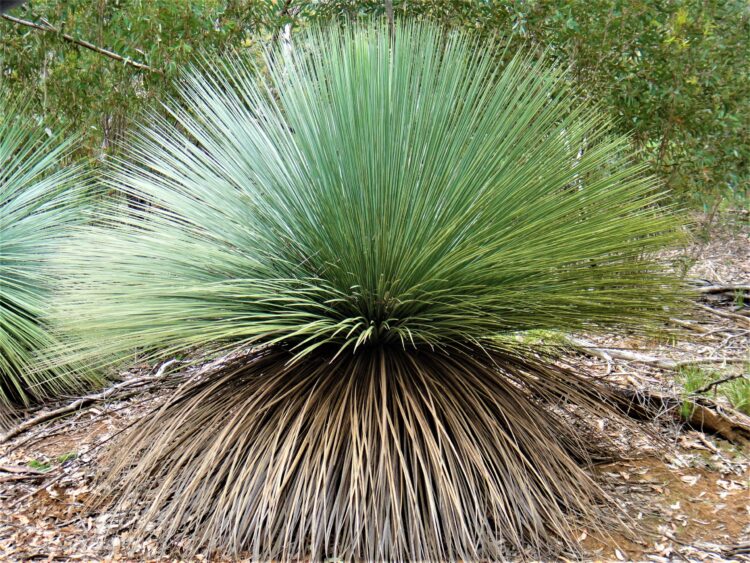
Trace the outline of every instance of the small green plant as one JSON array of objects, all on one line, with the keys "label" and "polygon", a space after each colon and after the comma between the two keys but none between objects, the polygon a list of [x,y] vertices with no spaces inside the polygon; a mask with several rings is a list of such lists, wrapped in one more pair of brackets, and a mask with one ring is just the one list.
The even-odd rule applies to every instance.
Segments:
[{"label": "small green plant", "polygon": [[49,461],[40,461],[36,459],[29,461],[27,465],[32,469],[45,472],[50,470],[53,467]]},{"label": "small green plant", "polygon": [[697,263],[697,258],[686,253],[685,254],[681,254],[672,260],[672,264],[675,269],[680,277],[685,277],[690,269]]},{"label": "small green plant", "polygon": [[64,454],[62,454],[56,457],[56,459],[57,463],[62,464],[66,463],[66,462],[77,458],[79,454],[75,451],[71,451]]},{"label": "small green plant", "polygon": [[739,290],[734,292],[734,303],[735,307],[742,308],[746,305],[746,292],[743,290]]},{"label": "small green plant", "polygon": [[733,406],[737,410],[746,414],[750,415],[750,379],[746,375],[745,377],[728,382],[721,387],[723,387],[722,392]]},{"label": "small green plant", "polygon": [[51,459],[42,460],[36,459],[31,460],[26,464],[32,469],[45,472],[51,470],[56,465],[61,465],[78,457],[78,452],[72,451],[56,456]]},{"label": "small green plant", "polygon": [[697,366],[688,366],[679,371],[679,381],[684,389],[685,399],[681,408],[681,413],[684,418],[688,418],[692,412],[692,404],[689,400],[690,395],[701,394],[715,393],[726,398],[735,409],[750,414],[750,380],[745,376],[711,386],[711,384],[727,377],[726,374],[701,368]]},{"label": "small green plant", "polygon": [[689,419],[693,411],[693,404],[688,397],[706,386],[714,380],[714,374],[708,372],[696,366],[688,366],[681,369],[679,373],[679,378],[684,390],[686,398],[683,402],[680,410],[681,416],[685,419]]},{"label": "small green plant", "polygon": [[687,366],[680,369],[679,374],[680,375],[679,379],[686,394],[693,394],[700,389],[704,388],[713,381],[715,381],[720,376],[715,372],[706,370],[698,366]]}]

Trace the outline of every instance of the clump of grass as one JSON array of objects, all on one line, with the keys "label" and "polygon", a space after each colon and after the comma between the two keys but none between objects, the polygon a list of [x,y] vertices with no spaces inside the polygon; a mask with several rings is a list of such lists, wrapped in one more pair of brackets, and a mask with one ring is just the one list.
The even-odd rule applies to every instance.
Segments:
[{"label": "clump of grass", "polygon": [[36,459],[31,460],[26,464],[32,469],[46,472],[52,469],[54,465],[61,465],[69,461],[77,458],[78,452],[72,451],[57,456],[51,459],[47,458],[43,458],[42,460]]},{"label": "clump of grass", "polygon": [[741,308],[745,307],[746,301],[746,291],[735,291],[734,296],[734,303],[735,307]]},{"label": "clump of grass", "polygon": [[[750,380],[744,376],[718,384],[702,394],[715,393],[726,398],[735,409],[750,415]],[[725,378],[726,374],[712,370],[707,370],[697,366],[688,366],[681,369],[679,373],[679,381],[683,387],[686,397],[693,395],[715,382]],[[681,412],[684,417],[689,417],[692,410],[691,403],[686,399],[683,403]]]},{"label": "clump of grass", "polygon": [[746,414],[750,415],[750,378],[746,377],[728,382],[721,386],[721,391],[735,409]]},{"label": "clump of grass", "polygon": [[260,559],[472,560],[501,559],[530,545],[541,555],[555,545],[574,546],[572,527],[577,519],[600,529],[609,525],[602,509],[610,500],[585,468],[608,449],[596,439],[596,421],[606,416],[628,425],[608,406],[606,389],[561,364],[538,339],[514,339],[518,331],[652,330],[680,304],[681,286],[651,256],[680,238],[678,223],[655,182],[632,157],[628,139],[612,135],[607,117],[572,94],[565,71],[520,53],[502,68],[491,46],[427,24],[399,24],[392,36],[384,25],[308,30],[289,53],[274,53],[266,73],[259,73],[240,57],[213,60],[183,76],[180,104],[172,104],[170,120],[154,116],[135,134],[127,158],[110,172],[106,182],[126,195],[128,203],[111,202],[58,255],[56,271],[65,279],[54,315],[66,343],[58,357],[97,365],[131,357],[136,348],[167,357],[204,346],[220,351],[255,346],[255,352],[181,388],[162,409],[142,421],[111,450],[112,469],[106,485],[122,505],[145,507],[139,534],[157,533],[164,547],[178,539],[189,553],[204,547]]},{"label": "clump of grass", "polygon": [[56,461],[60,464],[63,464],[67,462],[77,458],[79,454],[75,451],[71,451],[60,455],[56,457]]},{"label": "clump of grass", "polygon": [[14,410],[32,402],[75,390],[97,381],[93,375],[78,371],[67,363],[44,369],[40,368],[40,352],[54,346],[55,342],[44,316],[49,311],[53,278],[47,266],[56,244],[69,233],[71,228],[80,222],[81,216],[75,194],[85,183],[80,168],[61,166],[71,142],[52,136],[29,122],[18,108],[9,104],[9,96],[0,90],[0,426],[9,424]]},{"label": "clump of grass", "polygon": [[39,471],[45,471],[43,472],[49,471],[52,467],[51,463],[47,461],[40,461],[36,459],[29,461],[27,465],[32,469]]},{"label": "clump of grass", "polygon": [[714,371],[707,370],[698,366],[685,366],[679,370],[680,381],[686,394],[693,394],[700,389],[704,388],[712,382],[718,379],[720,374]]},{"label": "clump of grass", "polygon": [[[714,374],[696,366],[687,366],[679,370],[679,379],[687,398],[698,390],[703,388],[714,380]],[[686,419],[690,417],[693,409],[693,404],[686,398],[683,402],[681,408],[681,416]]]}]

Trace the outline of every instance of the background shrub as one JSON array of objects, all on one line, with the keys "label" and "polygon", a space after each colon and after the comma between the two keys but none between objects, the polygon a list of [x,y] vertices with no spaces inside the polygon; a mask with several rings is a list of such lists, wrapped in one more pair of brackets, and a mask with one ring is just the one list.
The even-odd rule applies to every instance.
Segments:
[{"label": "background shrub", "polygon": [[[449,26],[472,31],[488,39],[513,34],[521,41],[530,41],[570,68],[582,89],[581,96],[595,101],[616,118],[619,133],[632,133],[645,159],[681,199],[706,207],[725,201],[731,205],[747,206],[750,157],[750,9],[744,0],[572,0],[483,1],[479,0],[393,0],[396,17],[428,18]],[[298,31],[310,22],[385,14],[385,2],[365,0],[318,1],[206,0],[186,3],[179,0],[138,1],[134,0],[38,0],[13,15],[38,22],[43,18],[58,29],[159,69],[159,73],[145,72],[75,45],[54,32],[44,33],[0,18],[0,68],[2,79],[15,92],[32,91],[35,114],[53,131],[67,125],[81,131],[87,140],[80,153],[96,158],[111,151],[137,110],[171,93],[176,71],[199,52],[235,49],[259,53],[264,45],[280,39],[282,26],[292,22]]]}]

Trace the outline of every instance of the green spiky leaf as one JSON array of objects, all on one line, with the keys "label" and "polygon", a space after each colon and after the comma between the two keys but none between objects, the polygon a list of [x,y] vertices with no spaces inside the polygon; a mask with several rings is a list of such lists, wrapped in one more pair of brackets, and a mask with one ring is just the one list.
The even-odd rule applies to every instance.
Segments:
[{"label": "green spiky leaf", "polygon": [[7,412],[9,405],[25,405],[31,400],[53,396],[80,386],[89,376],[76,375],[70,365],[59,365],[51,369],[39,369],[39,353],[54,346],[56,342],[43,318],[49,311],[52,285],[48,265],[56,245],[72,225],[80,222],[81,215],[76,206],[72,193],[82,186],[83,180],[79,169],[59,166],[70,144],[50,135],[40,128],[33,126],[3,95],[0,110],[0,407]]},{"label": "green spiky leaf", "polygon": [[130,204],[104,208],[98,225],[73,240],[60,261],[72,278],[58,316],[66,335],[77,340],[76,357],[121,357],[139,347],[165,354],[198,346],[285,341],[303,356],[325,343],[349,352],[374,343],[402,346],[460,347],[515,330],[594,330],[615,325],[648,330],[677,298],[676,284],[651,257],[677,236],[674,217],[665,207],[656,182],[633,160],[627,139],[610,134],[609,123],[594,105],[581,104],[571,91],[564,71],[521,54],[499,69],[495,52],[458,33],[445,36],[430,26],[406,25],[391,45],[383,29],[311,31],[299,47],[275,62],[265,83],[240,56],[210,63],[215,67],[185,74],[181,104],[171,104],[171,121],[154,116],[135,136],[128,158],[111,173],[108,183],[127,194]]}]

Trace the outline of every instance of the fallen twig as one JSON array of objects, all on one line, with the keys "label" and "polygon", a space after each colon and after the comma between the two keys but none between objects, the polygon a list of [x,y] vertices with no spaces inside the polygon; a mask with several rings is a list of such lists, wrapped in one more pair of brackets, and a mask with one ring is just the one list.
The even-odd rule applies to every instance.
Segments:
[{"label": "fallen twig", "polygon": [[117,391],[161,378],[169,366],[177,362],[179,360],[173,359],[163,363],[155,374],[132,379],[116,384],[99,393],[82,397],[60,408],[45,412],[16,426],[4,434],[0,435],[0,443],[3,443],[19,435],[37,425],[60,416],[71,413],[91,404],[105,400],[116,393]]},{"label": "fallen twig", "polygon": [[4,476],[0,477],[0,483],[5,482],[10,482],[32,480],[43,478],[49,474],[49,470],[43,471],[24,466],[14,466],[0,465],[0,472],[11,474],[8,476]]},{"label": "fallen twig", "polygon": [[[612,388],[613,395],[622,400],[616,406],[626,414],[638,418],[653,419],[655,412],[662,413],[668,413],[697,430],[715,434],[735,443],[744,444],[750,443],[750,417],[732,409],[722,407],[705,397],[693,397],[686,399],[653,391],[642,389],[635,390],[623,387]],[[684,406],[690,407],[689,412]]]},{"label": "fallen twig", "polygon": [[599,347],[590,342],[578,339],[569,339],[570,343],[579,350],[588,355],[602,359],[609,362],[613,359],[618,359],[637,362],[657,367],[663,369],[673,370],[690,365],[712,363],[744,363],[749,360],[742,358],[734,358],[720,357],[716,358],[706,357],[699,357],[682,360],[673,360],[639,353],[627,350]]},{"label": "fallen twig", "polygon": [[750,319],[742,315],[737,314],[719,310],[699,303],[696,303],[697,306],[717,316],[729,319],[744,325],[750,327]]},{"label": "fallen twig", "polygon": [[48,473],[48,471],[42,471],[34,469],[29,467],[23,466],[14,466],[0,465],[0,472],[15,474],[38,475],[43,475]]},{"label": "fallen twig", "polygon": [[674,324],[703,334],[711,333],[711,329],[707,328],[700,324],[680,319],[674,318],[670,318],[669,321]]},{"label": "fallen twig", "polygon": [[0,483],[7,482],[11,482],[33,480],[37,480],[43,478],[44,476],[40,474],[16,474],[8,476],[0,477]]},{"label": "fallen twig", "polygon": [[[14,502],[12,506],[14,508],[18,507],[24,501],[34,496],[38,493],[61,480],[67,474],[61,473],[52,479],[44,483],[27,494],[21,497]],[[105,445],[132,427],[134,423],[131,423],[93,445],[87,452],[87,455]],[[153,379],[162,374],[168,365],[178,360],[170,360],[162,365]],[[87,460],[80,462],[80,466],[88,465],[96,458],[92,457]],[[61,465],[54,469],[58,469],[62,467]],[[146,378],[138,378],[142,380]]]},{"label": "fallen twig", "polygon": [[721,384],[738,379],[745,378],[746,376],[742,374],[736,375],[731,375],[715,381],[710,383],[703,387],[694,391],[692,394],[695,395],[699,395],[705,393],[715,387]]},{"label": "fallen twig", "polygon": [[729,292],[750,292],[750,285],[746,284],[730,284],[728,285],[713,285],[700,287],[696,288],[698,292],[705,294],[711,294]]},{"label": "fallen twig", "polygon": [[[709,450],[715,454],[723,457],[721,450],[708,440],[707,440],[702,432],[698,432],[696,435],[698,440]],[[723,460],[729,463],[734,463],[730,460]]]},{"label": "fallen twig", "polygon": [[44,32],[56,33],[64,40],[79,46],[90,50],[138,69],[158,74],[163,74],[162,70],[150,66],[144,63],[138,62],[109,50],[95,45],[87,41],[80,39],[74,37],[61,31],[56,27],[45,21],[41,24],[1,13],[0,17],[17,24]]},{"label": "fallen twig", "polygon": [[750,555],[750,541],[747,542],[739,543],[735,546],[727,550],[723,555],[727,557],[736,557],[742,555]]},{"label": "fallen twig", "polygon": [[44,483],[30,492],[16,500],[12,507],[14,508],[19,505],[24,501],[42,491],[46,489],[52,485],[58,482],[64,477],[66,476],[66,473],[60,472],[56,477]]}]

